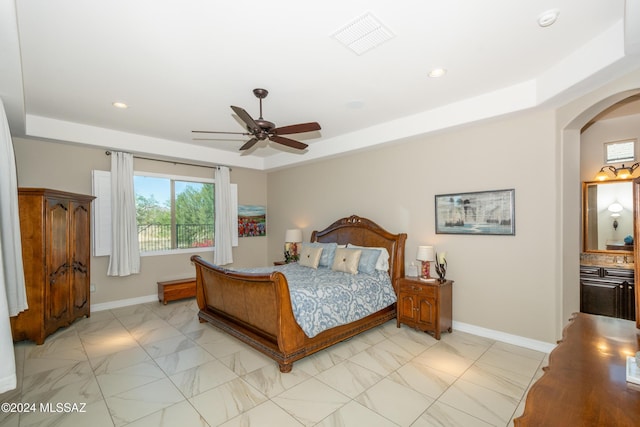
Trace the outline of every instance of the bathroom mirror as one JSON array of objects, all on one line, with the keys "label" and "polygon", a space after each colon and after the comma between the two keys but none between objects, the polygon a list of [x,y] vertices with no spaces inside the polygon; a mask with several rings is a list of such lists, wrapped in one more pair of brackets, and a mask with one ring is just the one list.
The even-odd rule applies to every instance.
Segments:
[{"label": "bathroom mirror", "polygon": [[634,224],[633,211],[633,180],[624,180],[588,182],[583,183],[583,252],[598,252],[633,253]]}]

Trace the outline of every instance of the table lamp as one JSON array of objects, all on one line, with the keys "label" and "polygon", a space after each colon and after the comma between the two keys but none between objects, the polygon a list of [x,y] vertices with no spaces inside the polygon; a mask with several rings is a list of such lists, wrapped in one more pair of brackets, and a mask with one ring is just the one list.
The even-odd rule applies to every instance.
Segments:
[{"label": "table lamp", "polygon": [[284,254],[286,263],[297,262],[299,258],[297,247],[297,243],[302,242],[302,231],[299,229],[287,229],[285,235],[285,247]]},{"label": "table lamp", "polygon": [[430,272],[430,262],[435,261],[435,254],[433,246],[419,246],[417,252],[416,259],[422,262],[420,278],[423,279],[431,279]]}]

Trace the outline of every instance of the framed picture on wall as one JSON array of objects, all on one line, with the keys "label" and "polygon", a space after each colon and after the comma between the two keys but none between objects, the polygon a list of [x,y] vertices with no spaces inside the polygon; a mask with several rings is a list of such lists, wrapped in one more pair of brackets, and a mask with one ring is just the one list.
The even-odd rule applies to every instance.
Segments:
[{"label": "framed picture on wall", "polygon": [[435,195],[435,204],[436,234],[442,234],[504,235],[515,235],[515,189]]},{"label": "framed picture on wall", "polygon": [[245,237],[266,236],[266,207],[258,205],[238,205],[238,233],[239,237]]}]

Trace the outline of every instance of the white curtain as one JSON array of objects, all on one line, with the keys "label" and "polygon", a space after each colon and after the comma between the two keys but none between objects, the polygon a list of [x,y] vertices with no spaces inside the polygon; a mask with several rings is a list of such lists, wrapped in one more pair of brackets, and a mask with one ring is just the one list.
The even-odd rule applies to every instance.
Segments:
[{"label": "white curtain", "polygon": [[233,232],[237,233],[237,225],[234,221],[230,179],[229,168],[224,166],[216,168],[215,177],[215,227],[214,236],[215,242],[214,263],[218,265],[225,265],[233,262],[232,251],[232,246]]},{"label": "white curtain", "polygon": [[112,152],[111,157],[111,213],[112,227],[111,234],[112,238],[110,259],[107,274],[111,276],[125,276],[140,273],[140,259],[136,215],[133,164],[133,155],[129,153]]},{"label": "white curtain", "polygon": [[17,187],[17,174],[15,164],[15,157],[9,128],[3,104],[0,99],[0,393],[16,388],[16,375],[13,343],[9,318],[28,308],[27,305],[20,235]]}]

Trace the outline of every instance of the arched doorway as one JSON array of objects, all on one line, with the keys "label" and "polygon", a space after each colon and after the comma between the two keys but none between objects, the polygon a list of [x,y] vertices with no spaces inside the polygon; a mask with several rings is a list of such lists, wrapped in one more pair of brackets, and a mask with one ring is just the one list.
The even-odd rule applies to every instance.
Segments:
[{"label": "arched doorway", "polygon": [[[557,291],[559,304],[557,311],[560,315],[556,333],[558,337],[562,336],[562,329],[573,312],[579,311],[579,272],[580,254],[582,250],[581,239],[581,221],[575,221],[581,217],[581,190],[580,157],[580,131],[604,112],[609,110],[616,105],[640,94],[640,85],[636,80],[633,89],[612,91],[605,95],[597,102],[589,106],[583,107],[560,131],[559,157],[560,203],[559,225],[561,230],[561,244],[560,254],[562,258],[559,275],[561,285]],[[638,250],[636,249],[634,255],[636,270],[636,277],[638,277]],[[636,286],[636,313],[640,313],[638,306],[638,290]],[[636,324],[640,329],[640,321],[636,315]],[[636,222],[638,212],[636,207]]]}]

